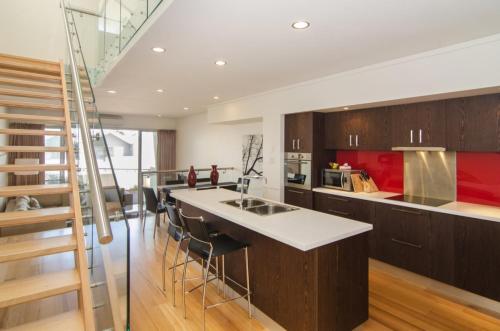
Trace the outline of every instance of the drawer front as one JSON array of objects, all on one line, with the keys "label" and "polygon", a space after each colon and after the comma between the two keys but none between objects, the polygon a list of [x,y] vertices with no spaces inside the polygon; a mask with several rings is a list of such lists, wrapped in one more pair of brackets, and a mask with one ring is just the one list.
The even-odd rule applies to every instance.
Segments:
[{"label": "drawer front", "polygon": [[429,246],[430,220],[429,213],[423,210],[380,204],[376,208],[375,226],[377,240],[377,257],[386,262],[406,269],[424,275],[430,275],[430,251]]},{"label": "drawer front", "polygon": [[313,198],[312,191],[293,188],[287,188],[287,186],[284,190],[285,203],[297,206],[302,208],[313,209]]},{"label": "drawer front", "polygon": [[355,219],[354,208],[354,200],[347,198],[329,194],[315,193],[315,209],[319,211],[346,218]]}]

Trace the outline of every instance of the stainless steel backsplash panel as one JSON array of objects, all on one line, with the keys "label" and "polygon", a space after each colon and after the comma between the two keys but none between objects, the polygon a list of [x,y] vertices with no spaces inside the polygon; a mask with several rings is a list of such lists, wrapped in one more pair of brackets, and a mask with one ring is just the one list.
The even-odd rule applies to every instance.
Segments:
[{"label": "stainless steel backsplash panel", "polygon": [[456,200],[456,152],[435,152],[419,151],[417,152],[404,152],[404,194],[448,200]]}]

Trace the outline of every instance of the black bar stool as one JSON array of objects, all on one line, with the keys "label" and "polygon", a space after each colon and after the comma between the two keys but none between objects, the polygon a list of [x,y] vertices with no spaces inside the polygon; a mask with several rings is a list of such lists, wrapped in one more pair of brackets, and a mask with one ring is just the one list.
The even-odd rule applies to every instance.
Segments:
[{"label": "black bar stool", "polygon": [[[168,217],[167,238],[163,253],[162,270],[162,277],[163,291],[166,291],[166,264],[167,252],[170,238],[177,242],[176,249],[174,256],[174,260],[168,270],[172,270],[172,276],[171,280],[172,290],[173,306],[175,306],[175,285],[178,281],[176,278],[176,268],[183,265],[185,263],[189,263],[196,260],[192,259],[179,264],[177,263],[182,242],[189,239],[188,231],[185,225],[179,215],[179,211],[175,205],[171,204],[165,206]],[[209,228],[209,236],[213,237],[217,235],[217,231],[211,231]],[[218,259],[216,259],[215,269],[218,270]],[[218,278],[218,273],[216,273],[216,274]]]},{"label": "black bar stool", "polygon": [[[246,297],[248,304],[248,310],[249,318],[251,318],[251,295],[249,279],[248,254],[248,245],[242,242],[236,240],[225,234],[220,233],[215,236],[211,236],[208,230],[207,224],[202,216],[198,217],[190,217],[183,214],[182,210],[179,210],[179,216],[188,231],[189,240],[186,255],[182,279],[184,315],[186,319],[186,308],[185,295],[200,287],[203,288],[202,304],[203,310],[203,330],[205,330],[205,314],[206,310],[231,301]],[[218,257],[222,257],[222,270],[224,298],[225,300],[208,306],[205,304],[206,298],[206,287],[208,282],[218,279],[218,270],[213,277],[209,280],[210,266],[210,262],[212,258],[216,258],[216,262],[218,265]],[[243,248],[245,255],[246,279],[246,287],[238,283],[225,275],[224,255],[239,250]],[[186,290],[186,274],[188,258],[190,252],[198,256],[202,259],[202,272],[203,282],[187,291]],[[226,279],[245,290],[247,294],[228,299],[225,299],[225,283]]]},{"label": "black bar stool", "polygon": [[[154,239],[156,234],[156,230],[159,225],[159,218],[160,214],[166,214],[166,207],[163,203],[159,202],[156,196],[154,189],[149,187],[143,187],[143,192],[145,197],[146,203],[146,210],[151,212],[155,214],[155,225],[153,237]],[[144,231],[147,217],[145,215],[143,222],[143,233]]]}]

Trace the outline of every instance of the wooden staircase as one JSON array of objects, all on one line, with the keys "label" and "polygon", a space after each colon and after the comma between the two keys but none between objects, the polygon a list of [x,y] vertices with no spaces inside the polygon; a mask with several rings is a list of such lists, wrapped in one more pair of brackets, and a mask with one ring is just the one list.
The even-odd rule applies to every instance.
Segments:
[{"label": "wooden staircase", "polygon": [[[68,195],[70,206],[0,213],[0,231],[10,227],[22,227],[44,223],[70,221],[72,225],[70,234],[48,237],[34,236],[30,239],[4,238],[0,237],[0,268],[5,264],[57,254],[72,252],[74,256],[74,265],[72,269],[59,270],[55,272],[43,272],[19,279],[8,279],[0,283],[0,309],[7,309],[16,305],[24,304],[73,292],[77,293],[78,309],[58,314],[12,327],[5,330],[87,330],[95,330],[95,325],[90,286],[79,192],[71,131],[70,115],[63,63],[53,62],[0,54],[0,123],[4,122],[0,131],[0,141],[8,141],[8,135],[25,136],[61,136],[65,142],[62,147],[28,146],[9,146],[5,144],[0,145],[0,154],[23,152],[52,153],[66,153],[67,164],[41,164],[35,165],[7,164],[7,156],[3,155],[0,173],[12,173],[22,171],[62,171],[67,172],[68,183],[54,184],[8,186],[0,187],[0,197],[6,198],[24,195],[34,196],[56,194]],[[59,128],[59,131],[9,128],[7,123],[43,123]]]}]

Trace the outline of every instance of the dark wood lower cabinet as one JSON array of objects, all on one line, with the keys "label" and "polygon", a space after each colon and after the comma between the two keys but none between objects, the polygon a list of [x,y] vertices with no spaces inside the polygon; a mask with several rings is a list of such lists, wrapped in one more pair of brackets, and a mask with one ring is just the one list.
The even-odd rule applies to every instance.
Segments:
[{"label": "dark wood lower cabinet", "polygon": [[302,208],[313,209],[313,193],[311,190],[307,190],[295,188],[285,187],[284,192],[284,202],[291,205],[297,206]]},{"label": "dark wood lower cabinet", "polygon": [[377,204],[376,209],[376,215],[374,220],[376,248],[377,249],[376,256],[380,259],[394,265],[426,276],[430,276],[429,262],[430,264],[430,242],[429,238],[430,228],[430,220],[429,213],[420,209],[407,208],[386,204]]},{"label": "dark wood lower cabinet", "polygon": [[457,287],[476,293],[495,300],[500,301],[500,223],[480,220],[462,217],[457,217],[455,225],[455,283]]},{"label": "dark wood lower cabinet", "polygon": [[373,224],[374,229],[369,235],[369,255],[373,258],[494,300],[500,301],[500,223],[423,210],[415,208],[409,208],[334,195],[314,192],[314,208],[319,211]]}]

